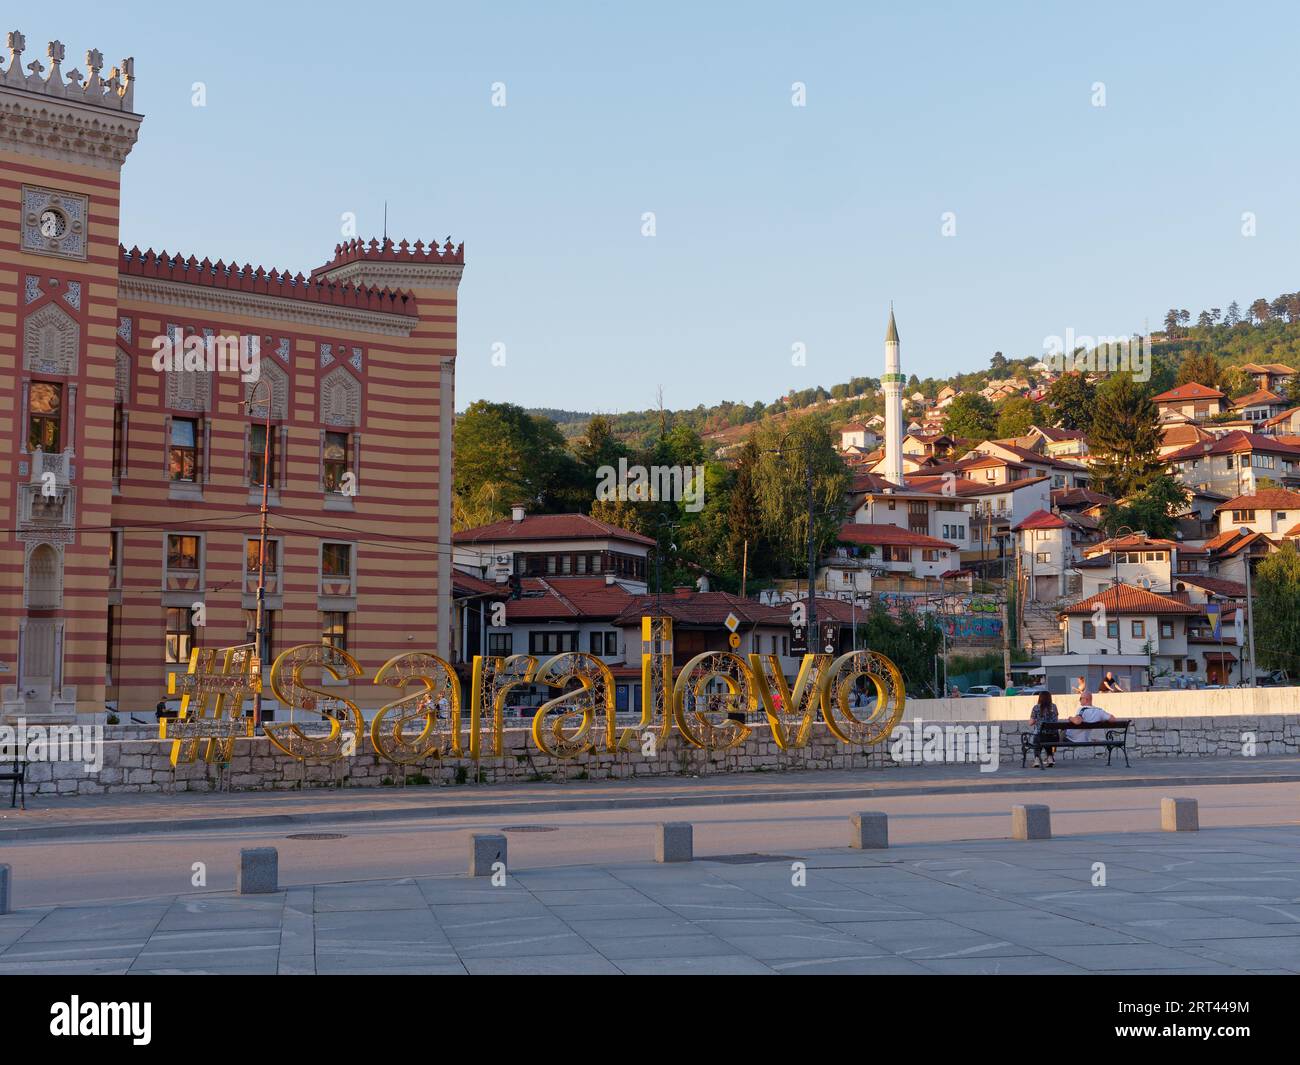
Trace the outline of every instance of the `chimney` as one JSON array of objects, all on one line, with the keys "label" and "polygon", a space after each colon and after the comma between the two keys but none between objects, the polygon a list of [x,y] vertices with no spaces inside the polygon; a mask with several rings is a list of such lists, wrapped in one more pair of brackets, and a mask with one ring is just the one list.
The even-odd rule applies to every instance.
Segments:
[{"label": "chimney", "polygon": [[674,598],[683,599],[689,598],[695,592],[695,588],[691,585],[675,586],[673,592]]},{"label": "chimney", "polygon": [[519,523],[523,521],[525,517],[525,505],[521,503],[512,504],[511,511],[511,520],[515,523]]}]

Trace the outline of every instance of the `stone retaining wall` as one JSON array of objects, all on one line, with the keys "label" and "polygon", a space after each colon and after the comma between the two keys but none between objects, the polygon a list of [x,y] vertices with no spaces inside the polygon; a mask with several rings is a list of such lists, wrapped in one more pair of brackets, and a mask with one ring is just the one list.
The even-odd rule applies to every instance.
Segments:
[{"label": "stone retaining wall", "polygon": [[[498,759],[436,761],[404,766],[377,759],[366,740],[361,754],[332,763],[298,762],[283,755],[264,738],[236,741],[235,756],[227,768],[200,764],[170,767],[170,742],[157,740],[156,729],[144,725],[106,729],[102,770],[89,774],[76,762],[36,762],[29,767],[28,792],[36,795],[229,790],[278,790],[308,787],[376,787],[415,784],[472,784],[477,776],[482,783],[574,780],[801,770],[907,768],[891,757],[890,744],[859,750],[840,743],[819,723],[806,749],[783,754],[771,739],[766,725],[757,726],[745,744],[737,750],[707,754],[686,744],[676,732],[649,758],[640,753],[590,754],[569,760],[552,759],[538,752],[528,730],[516,729],[505,732],[505,757]],[[1251,716],[1138,718],[1129,738],[1129,758],[1243,757],[1244,736],[1253,736],[1257,755],[1300,754],[1300,714]],[[964,737],[977,737],[979,729],[996,729],[999,765],[1019,765],[1021,723],[980,721],[948,722],[923,719],[915,747],[925,765],[952,759],[924,758],[927,725],[940,726],[945,738],[963,733],[956,749],[972,753],[961,761],[975,761],[975,750]],[[1065,753],[1062,758],[1093,756],[1094,750]]]}]

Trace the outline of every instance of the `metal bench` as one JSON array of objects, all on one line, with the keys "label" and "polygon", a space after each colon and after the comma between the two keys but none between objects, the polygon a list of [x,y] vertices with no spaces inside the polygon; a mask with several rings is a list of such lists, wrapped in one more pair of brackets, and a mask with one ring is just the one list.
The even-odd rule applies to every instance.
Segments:
[{"label": "metal bench", "polygon": [[[1068,719],[1038,724],[1035,732],[1021,733],[1022,769],[1025,765],[1030,751],[1037,753],[1047,748],[1071,749],[1083,747],[1104,748],[1107,753],[1107,766],[1111,765],[1113,754],[1117,749],[1124,755],[1126,767],[1130,765],[1127,753],[1126,741],[1131,722],[1127,720],[1115,720],[1081,724],[1073,724]],[[1075,741],[1067,738],[1062,734],[1067,730],[1083,732],[1103,732],[1104,736]]]},{"label": "metal bench", "polygon": [[25,812],[25,775],[29,763],[26,757],[26,750],[20,750],[20,744],[15,740],[13,747],[11,760],[0,761],[0,781],[8,780],[12,781],[11,802],[11,809],[17,804],[20,794],[22,802],[22,808]]}]

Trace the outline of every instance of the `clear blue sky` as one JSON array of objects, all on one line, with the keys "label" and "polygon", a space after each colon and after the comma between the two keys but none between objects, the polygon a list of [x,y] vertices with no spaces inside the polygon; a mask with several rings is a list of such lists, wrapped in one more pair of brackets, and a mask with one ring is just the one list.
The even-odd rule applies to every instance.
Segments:
[{"label": "clear blue sky", "polygon": [[[135,57],[142,136],[125,169],[124,242],[305,271],[329,257],[345,210],[357,213],[361,235],[379,234],[387,198],[390,236],[465,240],[468,262],[461,290],[458,408],[477,398],[586,410],[649,408],[661,383],[668,407],[774,398],[788,390],[878,374],[889,299],[897,308],[905,372],[939,376],[985,366],[991,353],[1038,354],[1048,334],[1119,334],[1159,324],[1167,307],[1221,307],[1298,288],[1297,12],[1293,4],[973,3],[412,3],[107,4],[73,0],[20,20],[33,59],[57,36],[79,68],[86,48]],[[807,83],[807,107],[791,107],[791,84]],[[191,107],[193,82],[207,83],[207,107]],[[491,107],[491,84],[506,83],[507,107]],[[1258,236],[1240,235],[1244,211],[1257,214]],[[956,237],[940,236],[941,215],[956,212]],[[806,344],[807,367],[791,366],[791,344]],[[640,235],[645,211],[656,212],[657,236]],[[1092,83],[1105,82],[1106,107],[1092,107]],[[506,367],[491,365],[493,343],[506,344]]]}]

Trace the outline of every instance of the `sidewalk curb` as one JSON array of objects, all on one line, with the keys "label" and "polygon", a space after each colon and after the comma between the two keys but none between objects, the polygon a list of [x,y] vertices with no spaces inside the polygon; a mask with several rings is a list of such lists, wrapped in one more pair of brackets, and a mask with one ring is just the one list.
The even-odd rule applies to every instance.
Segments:
[{"label": "sidewalk curb", "polygon": [[427,806],[373,810],[347,809],[306,813],[186,818],[169,821],[110,821],[0,829],[0,845],[29,841],[145,835],[251,828],[258,829],[329,824],[398,821],[451,817],[648,809],[656,808],[837,800],[1036,791],[1088,790],[1100,787],[1155,788],[1257,784],[1300,783],[1300,772],[1261,775],[1165,776],[1051,782],[1044,778],[996,784],[938,784],[882,788],[873,786],[692,795],[688,790],[650,796],[553,799],[506,802],[487,801],[431,804]]}]

